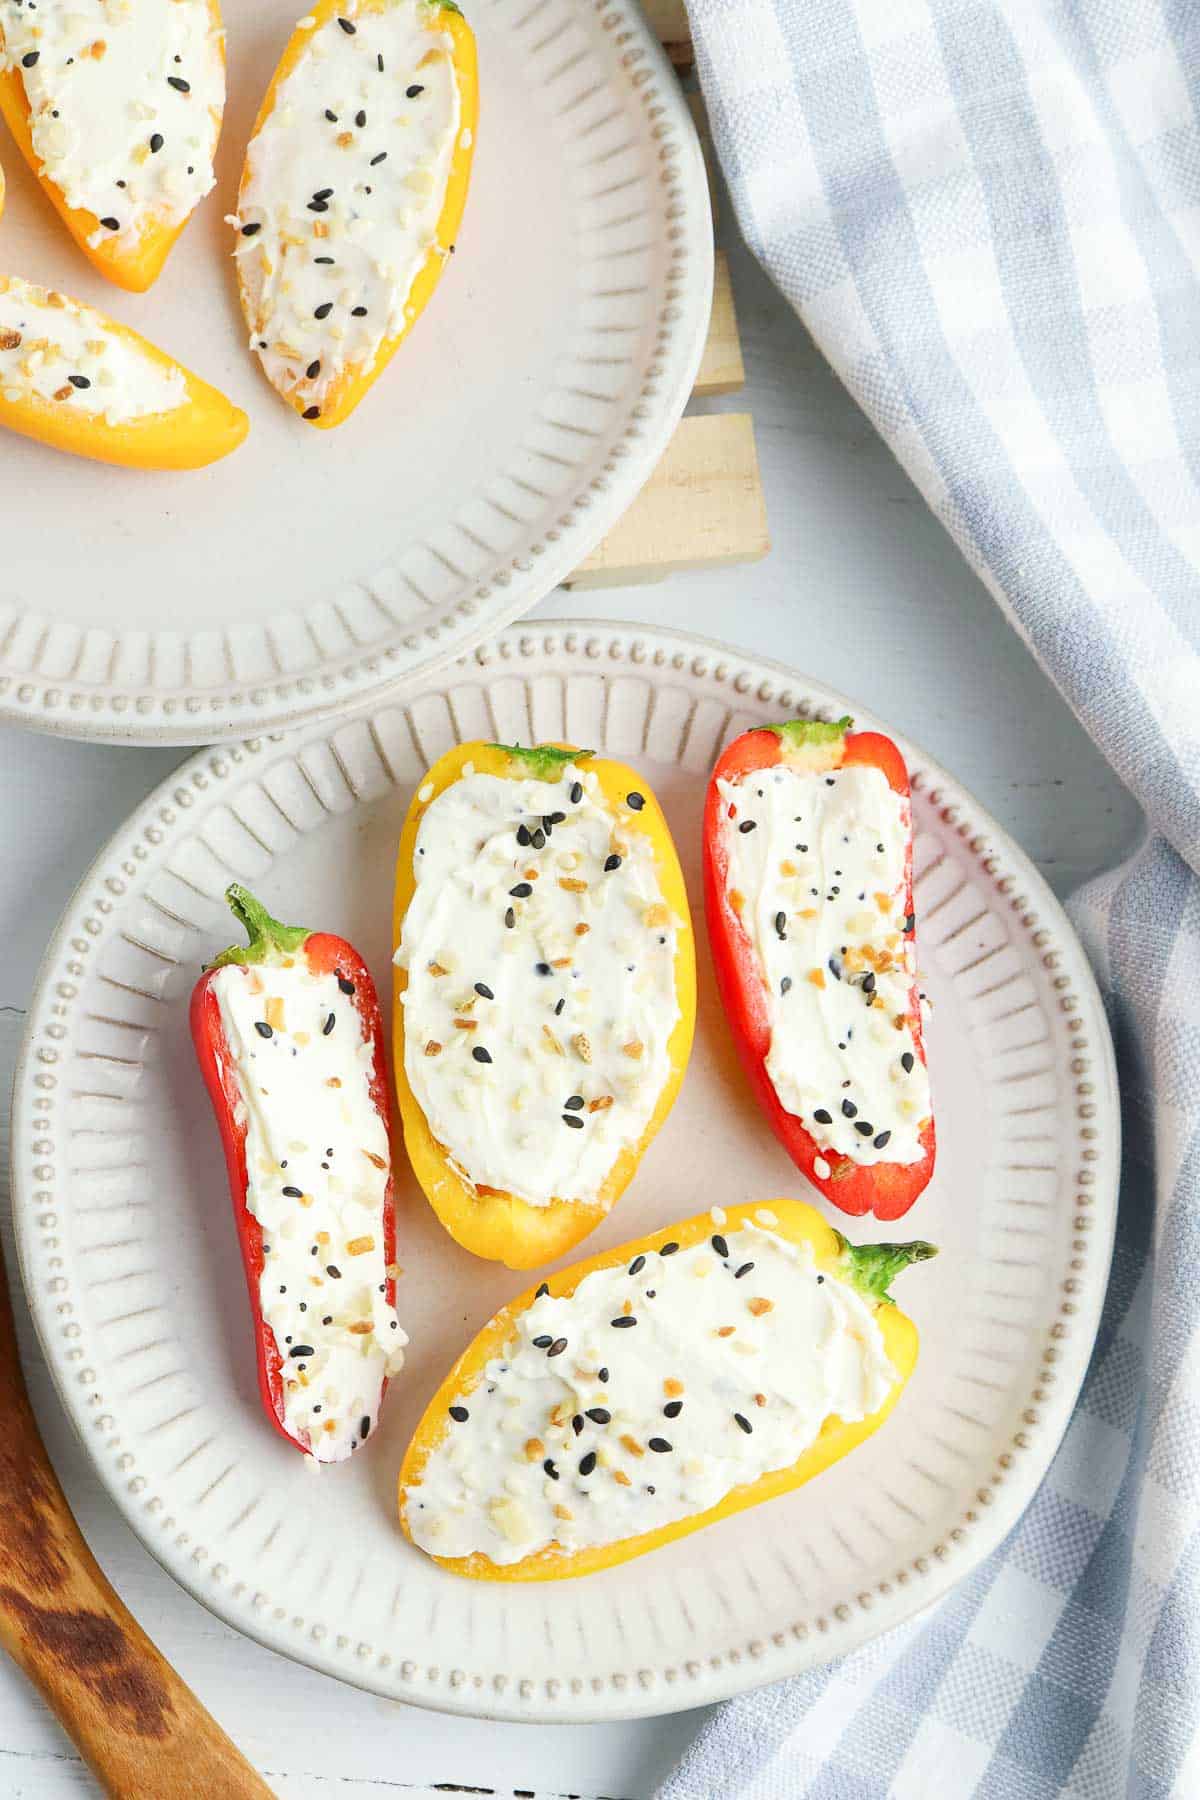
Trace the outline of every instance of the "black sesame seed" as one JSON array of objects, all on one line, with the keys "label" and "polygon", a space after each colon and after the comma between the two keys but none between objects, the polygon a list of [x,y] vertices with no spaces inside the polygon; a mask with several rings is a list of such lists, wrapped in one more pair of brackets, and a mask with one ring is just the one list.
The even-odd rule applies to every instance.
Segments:
[{"label": "black sesame seed", "polygon": [[565,1005],[565,998],[560,998],[554,1007],[555,1016],[561,1015]]},{"label": "black sesame seed", "polygon": [[333,309],[333,302],[324,302],[314,309],[314,317],[319,320],[323,320],[329,316]]},{"label": "black sesame seed", "polygon": [[564,1337],[560,1337],[553,1340],[547,1351],[547,1357],[556,1357],[562,1354],[567,1347],[567,1339]]},{"label": "black sesame seed", "polygon": [[781,995],[786,995],[790,990],[793,984],[791,976],[784,976],[781,981],[780,988]]},{"label": "black sesame seed", "polygon": [[663,1438],[659,1437],[653,1437],[648,1440],[648,1448],[657,1453],[669,1453],[672,1449],[671,1443]]},{"label": "black sesame seed", "polygon": [[376,167],[382,163],[387,157],[387,151],[379,153],[370,160],[370,167]]},{"label": "black sesame seed", "polygon": [[337,977],[339,990],[344,994],[348,996],[353,996],[356,990],[353,982],[343,975],[339,973]]},{"label": "black sesame seed", "polygon": [[583,800],[583,788],[581,783],[575,782],[570,789],[569,796],[571,803],[577,805]]},{"label": "black sesame seed", "polygon": [[842,1100],[841,1111],[845,1117],[851,1119],[855,1118],[858,1110],[856,1104],[847,1098]]},{"label": "black sesame seed", "polygon": [[740,1413],[735,1412],[733,1416],[735,1421],[740,1429],[748,1435],[752,1434],[753,1428],[748,1419]]},{"label": "black sesame seed", "polygon": [[661,1246],[658,1253],[662,1258],[676,1253],[679,1249],[679,1244],[675,1241],[671,1241]]},{"label": "black sesame seed", "polygon": [[344,17],[339,16],[338,23],[342,30],[348,35],[356,35],[356,26],[349,20]]},{"label": "black sesame seed", "polygon": [[876,986],[876,976],[872,973],[868,973],[863,979],[862,986],[864,993],[869,995],[874,993]]},{"label": "black sesame seed", "polygon": [[538,1287],[535,1292],[535,1299],[546,1297],[549,1293],[548,1283],[543,1281]]},{"label": "black sesame seed", "polygon": [[316,213],[325,213],[329,211],[328,203],[324,201],[313,199],[308,204],[308,209]]},{"label": "black sesame seed", "polygon": [[607,1384],[609,1377],[609,1371],[607,1367],[601,1367],[597,1374],[597,1380],[602,1384]]},{"label": "black sesame seed", "polygon": [[485,1047],[478,1045],[473,1048],[472,1053],[473,1059],[479,1063],[484,1064],[490,1064],[493,1058]]},{"label": "black sesame seed", "polygon": [[360,305],[351,309],[351,316],[357,318],[366,317],[368,309],[364,306]]},{"label": "black sesame seed", "polygon": [[116,218],[111,216],[100,219],[101,225],[107,229],[114,232],[120,230],[120,223]]},{"label": "black sesame seed", "polygon": [[910,1052],[906,1052],[901,1055],[900,1062],[905,1073],[911,1073],[914,1066],[914,1055]]},{"label": "black sesame seed", "polygon": [[310,421],[314,420],[320,417],[320,407],[314,404],[305,409],[302,415],[303,419]]},{"label": "black sesame seed", "polygon": [[413,99],[417,97],[425,90],[423,84],[411,84],[406,89],[406,98]]},{"label": "black sesame seed", "polygon": [[259,1035],[265,1039],[269,1039],[274,1035],[272,1027],[265,1021],[255,1021],[255,1028]]},{"label": "black sesame seed", "polygon": [[540,976],[544,977],[551,975],[551,965],[543,961],[539,961],[535,966],[535,973]]},{"label": "black sesame seed", "polygon": [[828,1124],[832,1123],[832,1116],[825,1108],[819,1108],[814,1110],[813,1116],[815,1121],[822,1124]]},{"label": "black sesame seed", "polygon": [[583,1096],[577,1095],[572,1095],[564,1103],[565,1109],[571,1111],[581,1111],[585,1103]]},{"label": "black sesame seed", "polygon": [[532,1339],[533,1346],[543,1350],[548,1349],[554,1340],[551,1336],[545,1334]]},{"label": "black sesame seed", "polygon": [[543,1469],[545,1474],[552,1480],[557,1480],[560,1478],[557,1468],[552,1459],[546,1459],[543,1463]]},{"label": "black sesame seed", "polygon": [[877,1149],[884,1149],[890,1140],[891,1134],[890,1130],[885,1129],[876,1135],[873,1140],[873,1146]]},{"label": "black sesame seed", "polygon": [[590,1451],[583,1456],[578,1466],[578,1471],[581,1477],[590,1476],[596,1467],[597,1457],[595,1451]]},{"label": "black sesame seed", "polygon": [[682,1410],[682,1400],[673,1400],[665,1405],[663,1409],[663,1413],[666,1418],[671,1419],[678,1417]]},{"label": "black sesame seed", "polygon": [[639,1254],[629,1266],[628,1272],[630,1276],[636,1276],[645,1267],[646,1259],[644,1255]]},{"label": "black sesame seed", "polygon": [[531,834],[528,827],[522,823],[516,828],[516,837],[518,845],[522,847],[528,847],[531,843]]},{"label": "black sesame seed", "polygon": [[721,1259],[727,1259],[729,1255],[727,1240],[721,1234],[714,1234],[711,1239],[711,1245],[714,1252]]},{"label": "black sesame seed", "polygon": [[330,122],[337,123],[338,122],[338,115],[330,109],[326,109],[324,117]]},{"label": "black sesame seed", "polygon": [[584,1428],[584,1420],[582,1415],[577,1413],[572,1417],[572,1428],[575,1435],[581,1435]]},{"label": "black sesame seed", "polygon": [[822,1285],[825,1279],[823,1275],[819,1274],[817,1276],[817,1284]]},{"label": "black sesame seed", "polygon": [[364,1415],[360,1422],[359,1432],[360,1438],[364,1440],[368,1437],[371,1427],[371,1422],[369,1417]]},{"label": "black sesame seed", "polygon": [[740,1279],[753,1270],[755,1265],[752,1260],[739,1266],[734,1273],[734,1279]]},{"label": "black sesame seed", "polygon": [[478,982],[474,984],[474,991],[481,997],[487,1000],[493,1000],[495,996],[493,990],[486,984],[482,982]]},{"label": "black sesame seed", "polygon": [[377,57],[377,67],[379,72],[383,73],[385,67],[383,53],[379,53]]},{"label": "black sesame seed", "polygon": [[467,1421],[469,1417],[469,1412],[467,1408],[460,1405],[451,1405],[448,1410],[450,1417],[456,1422],[462,1423]]},{"label": "black sesame seed", "polygon": [[645,802],[644,796],[640,792],[634,791],[627,795],[627,805],[633,810],[640,811],[644,808]]},{"label": "black sesame seed", "polygon": [[586,1409],[586,1418],[599,1425],[605,1425],[611,1422],[611,1414],[607,1409],[600,1407]]},{"label": "black sesame seed", "polygon": [[740,833],[744,835],[749,833],[756,829],[756,821],[749,819],[741,822],[738,829]]},{"label": "black sesame seed", "polygon": [[564,1112],[562,1115],[562,1120],[564,1124],[573,1129],[580,1130],[584,1128],[584,1122],[582,1118],[575,1113],[568,1113]]},{"label": "black sesame seed", "polygon": [[301,1198],[303,1193],[302,1189],[293,1185],[287,1185],[282,1188],[282,1193],[285,1197],[294,1198]]},{"label": "black sesame seed", "polygon": [[514,929],[516,921],[514,909],[511,907],[506,910],[504,917],[504,923],[507,929]]},{"label": "black sesame seed", "polygon": [[89,389],[91,385],[89,378],[81,375],[72,375],[68,378],[72,386],[81,391]]},{"label": "black sesame seed", "polygon": [[35,50],[27,53],[22,58],[22,67],[28,69],[36,66],[41,53]]},{"label": "black sesame seed", "polygon": [[610,1321],[612,1328],[621,1329],[627,1329],[636,1326],[637,1320],[635,1316],[631,1315],[622,1315]]},{"label": "black sesame seed", "polygon": [[778,937],[783,940],[786,936],[786,913],[780,910],[775,916],[774,924]]},{"label": "black sesame seed", "polygon": [[532,833],[529,840],[533,848],[539,850],[545,847],[546,839],[546,833],[541,827],[537,827]]},{"label": "black sesame seed", "polygon": [[532,892],[532,885],[528,882],[520,882],[509,890],[510,897],[523,899],[529,897]]},{"label": "black sesame seed", "polygon": [[862,1120],[855,1120],[854,1129],[864,1137],[872,1136],[874,1129],[873,1125],[866,1121]]},{"label": "black sesame seed", "polygon": [[326,1265],[326,1274],[332,1279],[341,1279],[341,1270],[335,1265]]},{"label": "black sesame seed", "polygon": [[609,855],[606,859],[603,866],[605,872],[612,872],[619,868],[622,860],[620,856],[614,853]]},{"label": "black sesame seed", "polygon": [[333,1323],[333,1315],[325,1315],[322,1320],[322,1324],[327,1326]]},{"label": "black sesame seed", "polygon": [[299,1345],[293,1345],[289,1352],[289,1356],[295,1358],[312,1356],[314,1353],[313,1347],[309,1345],[301,1344]]},{"label": "black sesame seed", "polygon": [[355,121],[356,126],[361,129],[366,126],[367,116],[365,110],[361,110],[356,114]]},{"label": "black sesame seed", "polygon": [[190,84],[181,77],[169,76],[167,79],[169,85],[178,92],[186,94],[190,92]]},{"label": "black sesame seed", "polygon": [[333,196],[334,190],[331,186],[323,189],[314,191],[312,198],[319,201],[327,201]]},{"label": "black sesame seed", "polygon": [[903,928],[906,933],[912,933],[915,928],[915,913],[909,912],[905,918]]}]

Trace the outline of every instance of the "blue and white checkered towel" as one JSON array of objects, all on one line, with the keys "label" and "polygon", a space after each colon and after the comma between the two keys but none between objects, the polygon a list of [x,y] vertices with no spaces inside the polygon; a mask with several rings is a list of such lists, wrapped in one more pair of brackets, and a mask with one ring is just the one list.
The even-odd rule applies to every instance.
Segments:
[{"label": "blue and white checkered towel", "polygon": [[1069,1435],[1040,1493],[1008,1543],[933,1614],[838,1664],[725,1705],[662,1792],[661,1800],[1044,1800],[1200,1797],[1200,121],[1199,0],[689,0],[701,76],[718,147],[745,235],[841,376],[1144,808],[1152,834],[1134,861],[1078,896],[1073,913],[1097,969],[1117,1041],[1126,1148],[1115,1268],[1094,1359]]}]

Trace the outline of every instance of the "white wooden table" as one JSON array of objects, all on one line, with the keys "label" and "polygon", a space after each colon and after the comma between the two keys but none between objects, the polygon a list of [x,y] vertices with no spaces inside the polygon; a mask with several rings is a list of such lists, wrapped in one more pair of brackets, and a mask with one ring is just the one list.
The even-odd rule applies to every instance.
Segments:
[{"label": "white wooden table", "polygon": [[[748,390],[729,404],[754,411],[774,545],[767,562],[640,589],[549,596],[539,615],[646,619],[737,642],[796,666],[860,699],[952,769],[1028,851],[1061,895],[1126,852],[1141,830],[1139,814],[782,302],[744,252],[732,252],[749,375]],[[235,1634],[178,1589],[129,1533],[99,1489],[57,1403],[17,1295],[22,1350],[38,1417],[85,1534],[120,1593],[208,1706],[286,1800],[474,1792],[646,1800],[701,1722],[699,1712],[623,1725],[537,1728],[445,1718],[374,1698],[294,1666]],[[43,948],[64,902],[99,847],[132,807],[183,758],[184,752],[97,749],[0,729],[0,1079],[8,1084],[25,1008]],[[73,1752],[34,1693],[7,1664],[0,1664],[0,1796],[52,1800],[95,1791]],[[15,1270],[5,1202],[5,1251]]]}]

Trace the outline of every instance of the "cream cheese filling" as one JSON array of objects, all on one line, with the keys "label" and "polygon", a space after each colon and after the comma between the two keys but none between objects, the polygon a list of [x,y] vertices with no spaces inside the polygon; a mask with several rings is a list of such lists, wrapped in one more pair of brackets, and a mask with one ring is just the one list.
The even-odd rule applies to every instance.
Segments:
[{"label": "cream cheese filling", "polygon": [[300,955],[286,964],[230,965],[217,972],[213,985],[238,1080],[246,1129],[247,1207],[262,1227],[264,1261],[258,1288],[262,1313],[281,1355],[286,1429],[321,1463],[343,1460],[369,1435],[379,1416],[384,1380],[401,1369],[406,1339],[385,1291],[390,1269],[385,1248],[385,1199],[390,1163],[388,1133],[371,1097],[372,1045],[363,1038],[359,1016],[336,973],[312,973]]},{"label": "cream cheese filling", "polygon": [[395,960],[409,973],[404,1003],[405,1073],[432,1131],[468,1184],[506,1191],[540,1207],[555,1199],[595,1203],[619,1153],[641,1141],[670,1073],[669,1040],[679,1017],[674,961],[681,924],[663,900],[652,843],[634,821],[644,798],[635,791],[617,811],[611,810],[594,773],[570,763],[556,782],[467,772],[434,800],[422,819],[415,846],[415,887]]},{"label": "cream cheese filling", "polygon": [[449,33],[427,29],[432,10],[426,0],[394,0],[380,12],[349,6],[312,35],[299,60],[277,91],[272,110],[250,145],[235,227],[251,342],[271,383],[285,396],[300,390],[318,417],[331,388],[349,369],[369,374],[384,341],[404,331],[410,290],[431,248],[450,253],[436,238],[460,121],[460,104]]},{"label": "cream cheese filling", "polygon": [[115,332],[109,322],[93,309],[13,277],[0,277],[0,394],[12,405],[34,397],[71,410],[102,417],[107,425],[118,426],[145,417],[175,412],[187,403],[187,387],[181,371],[157,362],[128,338]]},{"label": "cream cheese filling", "polygon": [[867,1166],[883,1162],[910,1164],[924,1159],[919,1127],[932,1111],[928,1073],[914,1038],[910,1004],[914,967],[911,945],[905,936],[906,872],[911,823],[910,802],[893,790],[881,770],[864,765],[805,772],[780,763],[719,784],[728,890],[762,971],[771,1037],[766,1069],[784,1109],[799,1118],[822,1150]]},{"label": "cream cheese filling", "polygon": [[620,1542],[710,1509],[736,1488],[794,1463],[833,1414],[847,1423],[863,1419],[881,1407],[896,1379],[870,1302],[845,1281],[817,1270],[809,1245],[796,1246],[769,1229],[746,1225],[685,1250],[659,1250],[584,1277],[571,1298],[540,1297],[518,1318],[513,1338],[474,1387],[453,1398],[447,1432],[402,1500],[407,1526],[419,1547],[442,1558],[481,1554],[505,1566],[555,1545],[568,1552]]}]

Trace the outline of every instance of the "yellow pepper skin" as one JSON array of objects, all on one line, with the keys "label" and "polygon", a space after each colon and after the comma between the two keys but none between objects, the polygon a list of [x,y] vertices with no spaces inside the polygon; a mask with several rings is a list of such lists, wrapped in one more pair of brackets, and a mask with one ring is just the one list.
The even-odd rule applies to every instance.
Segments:
[{"label": "yellow pepper skin", "polygon": [[441,1222],[456,1241],[474,1254],[521,1271],[551,1262],[586,1237],[609,1212],[634,1175],[642,1155],[668,1115],[681,1085],[691,1049],[696,1013],[695,950],[685,885],[666,819],[645,780],[625,765],[564,746],[540,746],[530,751],[478,741],[460,745],[442,757],[418,786],[399,840],[393,938],[398,946],[404,918],[415,890],[414,859],[417,832],[428,806],[472,764],[475,772],[518,780],[538,775],[542,755],[547,779],[556,780],[564,753],[587,759],[586,767],[597,776],[602,793],[615,812],[634,788],[645,796],[645,806],[627,825],[650,839],[663,898],[681,924],[676,948],[675,987],[680,1016],[668,1044],[670,1073],[640,1142],[617,1158],[595,1204],[554,1199],[548,1206],[535,1206],[502,1190],[474,1191],[463,1182],[432,1133],[405,1076],[403,994],[407,985],[407,971],[394,967],[394,1069],[407,1152],[416,1177]]},{"label": "yellow pepper skin", "polygon": [[[304,421],[319,430],[329,430],[344,422],[379,378],[433,295],[456,239],[466,203],[478,123],[478,73],[475,34],[453,0],[429,0],[427,29],[432,33],[447,33],[453,41],[452,59],[458,86],[460,109],[459,130],[449,170],[444,205],[425,263],[415,278],[406,301],[404,326],[392,337],[384,339],[370,368],[348,368],[329,390],[318,418]],[[341,0],[318,0],[295,30],[285,48],[256,118],[251,137],[256,137],[274,107],[276,92],[301,58],[310,39],[341,11]],[[280,395],[303,418],[309,403],[303,389]],[[387,10],[392,0],[359,0],[358,16]],[[239,265],[239,281],[243,310],[253,329],[253,305]],[[247,163],[239,192],[239,206],[246,188],[249,171]]]},{"label": "yellow pepper skin", "polygon": [[[498,1565],[482,1554],[434,1560],[452,1572],[473,1579],[528,1582],[571,1578],[611,1568],[771,1498],[788,1493],[833,1465],[877,1430],[896,1404],[918,1361],[917,1327],[894,1304],[886,1291],[890,1279],[905,1265],[937,1254],[929,1243],[853,1246],[811,1207],[789,1198],[726,1207],[721,1229],[731,1233],[749,1222],[768,1228],[791,1243],[811,1245],[817,1269],[848,1280],[877,1301],[876,1319],[898,1378],[881,1407],[866,1419],[848,1424],[831,1415],[813,1444],[790,1466],[733,1489],[714,1508],[615,1543],[569,1552],[551,1546],[512,1564]],[[399,1517],[404,1534],[411,1539],[406,1516],[406,1491],[419,1480],[427,1460],[451,1428],[447,1407],[481,1380],[489,1362],[502,1355],[512,1339],[516,1319],[535,1300],[537,1290],[530,1288],[495,1316],[464,1351],[433,1398],[413,1436],[399,1473]],[[649,1255],[672,1239],[684,1250],[708,1239],[714,1228],[713,1214],[708,1211],[575,1265],[547,1278],[546,1285],[554,1297],[570,1296],[585,1277],[595,1271],[625,1265],[638,1254]]]},{"label": "yellow pepper skin", "polygon": [[[146,357],[184,379],[189,404],[172,412],[147,415],[122,424],[108,425],[102,416],[73,409],[69,401],[49,401],[36,394],[0,389],[0,426],[67,453],[110,464],[139,470],[186,470],[206,466],[235,450],[244,441],[250,425],[246,415],[219,392],[134,331],[98,314],[105,330],[135,346]],[[0,275],[0,292],[8,285]],[[69,308],[81,303],[64,300]]]},{"label": "yellow pepper skin", "polygon": [[[149,222],[131,246],[102,232],[99,219],[88,210],[70,207],[57,184],[44,174],[32,141],[29,104],[19,68],[0,73],[0,111],[18,148],[84,256],[98,271],[117,286],[129,292],[146,292],[156,281],[173,246],[191,215],[171,226]],[[224,60],[224,32],[219,0],[208,0],[213,26],[218,35]],[[99,232],[101,241],[94,245],[89,240]]]}]

